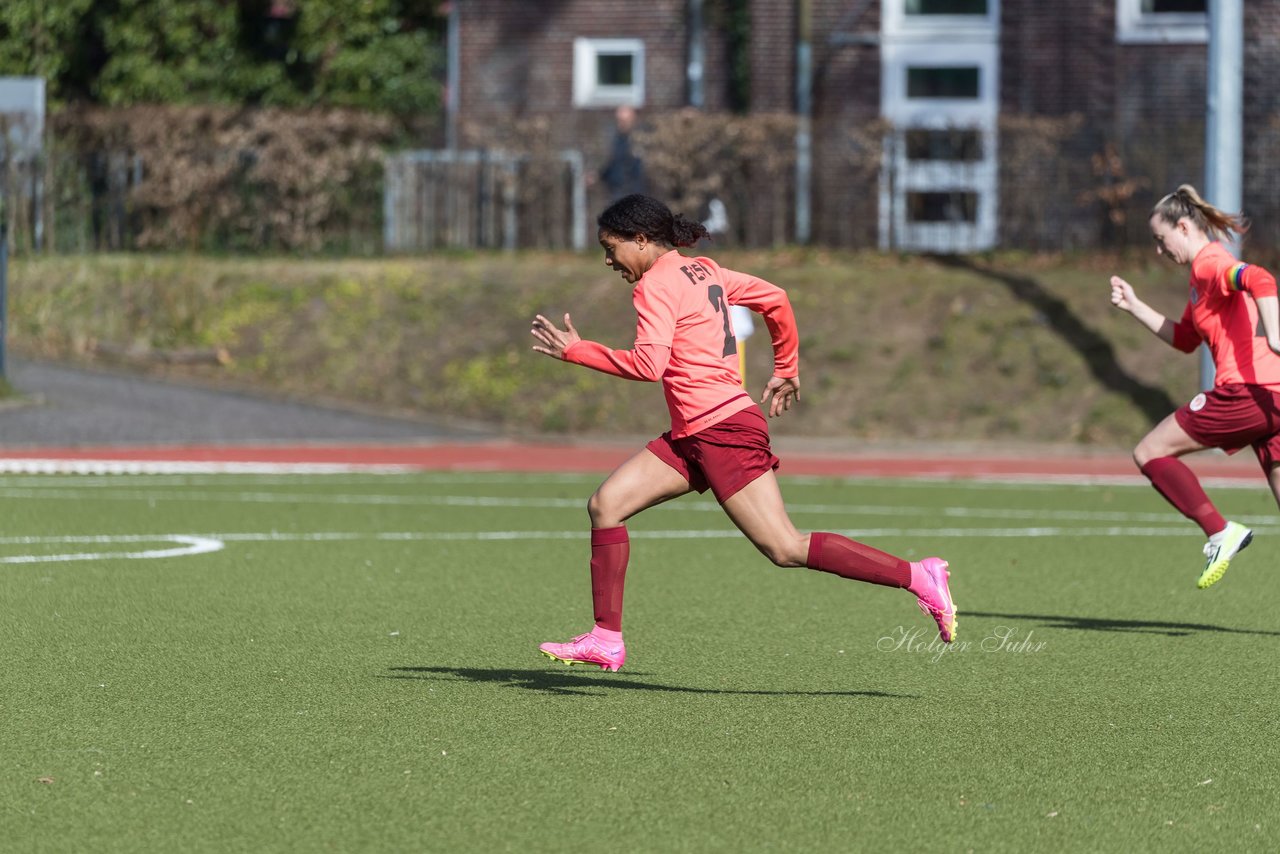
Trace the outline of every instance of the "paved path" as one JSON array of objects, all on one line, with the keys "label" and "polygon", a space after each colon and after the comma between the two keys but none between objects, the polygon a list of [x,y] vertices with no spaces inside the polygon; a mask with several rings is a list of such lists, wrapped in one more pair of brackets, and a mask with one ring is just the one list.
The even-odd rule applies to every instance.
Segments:
[{"label": "paved path", "polygon": [[375,416],[121,374],[11,358],[8,365],[9,382],[26,400],[0,406],[0,446],[11,448],[25,446],[142,445],[204,443],[287,443],[333,441],[417,442],[465,438],[469,434],[416,421]]}]

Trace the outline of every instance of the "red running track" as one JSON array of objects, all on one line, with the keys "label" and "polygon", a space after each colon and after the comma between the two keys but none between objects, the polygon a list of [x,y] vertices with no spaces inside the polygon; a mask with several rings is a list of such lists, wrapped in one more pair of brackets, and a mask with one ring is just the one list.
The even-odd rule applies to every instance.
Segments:
[{"label": "red running track", "polygon": [[[7,462],[10,470],[22,461],[129,463],[175,463],[309,465],[448,471],[608,472],[638,450],[638,446],[534,443],[492,441],[479,443],[391,444],[235,445],[56,447],[0,448],[0,462]],[[848,453],[788,451],[780,448],[781,474],[841,477],[1046,479],[1141,478],[1129,456],[1122,453],[1026,453],[1002,456],[986,452],[935,453],[852,451]],[[1228,458],[1219,454],[1193,455],[1186,460],[1200,476],[1265,483],[1251,452]]]}]

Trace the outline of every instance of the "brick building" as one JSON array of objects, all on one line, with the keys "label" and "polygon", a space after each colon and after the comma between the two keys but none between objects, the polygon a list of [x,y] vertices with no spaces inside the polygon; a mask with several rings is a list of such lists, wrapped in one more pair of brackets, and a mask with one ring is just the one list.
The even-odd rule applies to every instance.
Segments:
[{"label": "brick building", "polygon": [[[590,165],[601,157],[618,103],[632,103],[651,119],[693,105],[711,114],[735,110],[749,116],[802,113],[807,91],[812,139],[810,239],[827,245],[963,251],[1006,245],[1069,249],[1140,238],[1150,203],[1182,181],[1203,184],[1208,32],[1207,0],[780,0],[511,0],[458,0],[457,122],[464,146],[494,125],[519,119],[543,118],[552,145],[583,150]],[[1280,70],[1280,0],[1245,0],[1245,212],[1280,236],[1280,206],[1274,174],[1280,164],[1280,98],[1271,82]],[[852,169],[853,155],[869,151],[878,159],[871,171]],[[806,78],[800,49],[807,28],[811,74]]]}]

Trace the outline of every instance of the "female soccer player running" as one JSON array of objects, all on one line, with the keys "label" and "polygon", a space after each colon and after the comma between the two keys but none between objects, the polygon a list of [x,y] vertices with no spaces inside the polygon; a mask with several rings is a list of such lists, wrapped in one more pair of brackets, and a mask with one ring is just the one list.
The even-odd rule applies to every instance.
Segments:
[{"label": "female soccer player running", "polygon": [[812,568],[847,578],[908,589],[937,623],[942,641],[952,641],[957,615],[948,589],[948,563],[936,557],[907,561],[833,533],[801,534],[788,518],[774,471],[780,463],[771,450],[767,423],[749,394],[742,389],[729,307],[738,303],[762,315],[771,335],[775,357],[774,375],[766,384],[761,402],[775,418],[799,399],[797,329],[785,291],[761,279],[722,268],[709,258],[684,256],[674,247],[690,247],[707,234],[703,225],[673,214],[664,203],[641,194],[620,198],[597,218],[605,263],[631,285],[638,324],[633,350],[614,350],[580,337],[566,312],[563,329],[539,314],[533,321],[534,351],[627,379],[662,383],[673,427],[611,473],[587,502],[592,531],[590,568],[595,627],[565,643],[542,643],[541,653],[567,664],[591,663],[616,672],[627,658],[621,626],[624,580],[630,549],[625,521],[642,510],[691,492],[711,490],[732,521],[776,566]]},{"label": "female soccer player running", "polygon": [[1159,493],[1178,510],[1201,526],[1209,540],[1204,549],[1207,561],[1196,585],[1203,590],[1221,579],[1234,556],[1250,544],[1253,533],[1243,525],[1225,520],[1207,497],[1194,473],[1178,457],[1213,447],[1233,453],[1251,444],[1280,504],[1280,318],[1275,277],[1261,267],[1239,262],[1217,239],[1248,228],[1241,216],[1225,213],[1202,199],[1194,187],[1185,184],[1156,203],[1149,222],[1157,253],[1191,267],[1190,298],[1180,320],[1176,324],[1137,298],[1131,285],[1117,275],[1111,278],[1111,302],[1170,345],[1188,354],[1206,341],[1216,366],[1215,388],[1196,396],[1153,428],[1134,449],[1134,460]]}]

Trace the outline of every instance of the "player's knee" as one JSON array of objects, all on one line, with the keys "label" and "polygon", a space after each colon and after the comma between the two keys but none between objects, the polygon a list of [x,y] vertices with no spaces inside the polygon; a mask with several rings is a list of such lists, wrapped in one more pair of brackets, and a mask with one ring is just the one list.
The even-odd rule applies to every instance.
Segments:
[{"label": "player's knee", "polygon": [[1148,463],[1160,456],[1149,446],[1144,441],[1134,448],[1132,455],[1135,465],[1140,469],[1144,468]]},{"label": "player's knee", "polygon": [[777,542],[779,543],[756,544],[760,551],[776,566],[786,568],[800,567],[805,565],[807,556],[795,543]]},{"label": "player's knee", "polygon": [[591,495],[587,502],[587,511],[593,527],[598,527],[597,523],[598,519],[603,513],[603,501],[598,491]]},{"label": "player's knee", "polygon": [[617,524],[621,524],[621,520],[615,520],[616,512],[612,507],[612,503],[598,490],[588,499],[587,508],[592,528],[611,527]]}]

